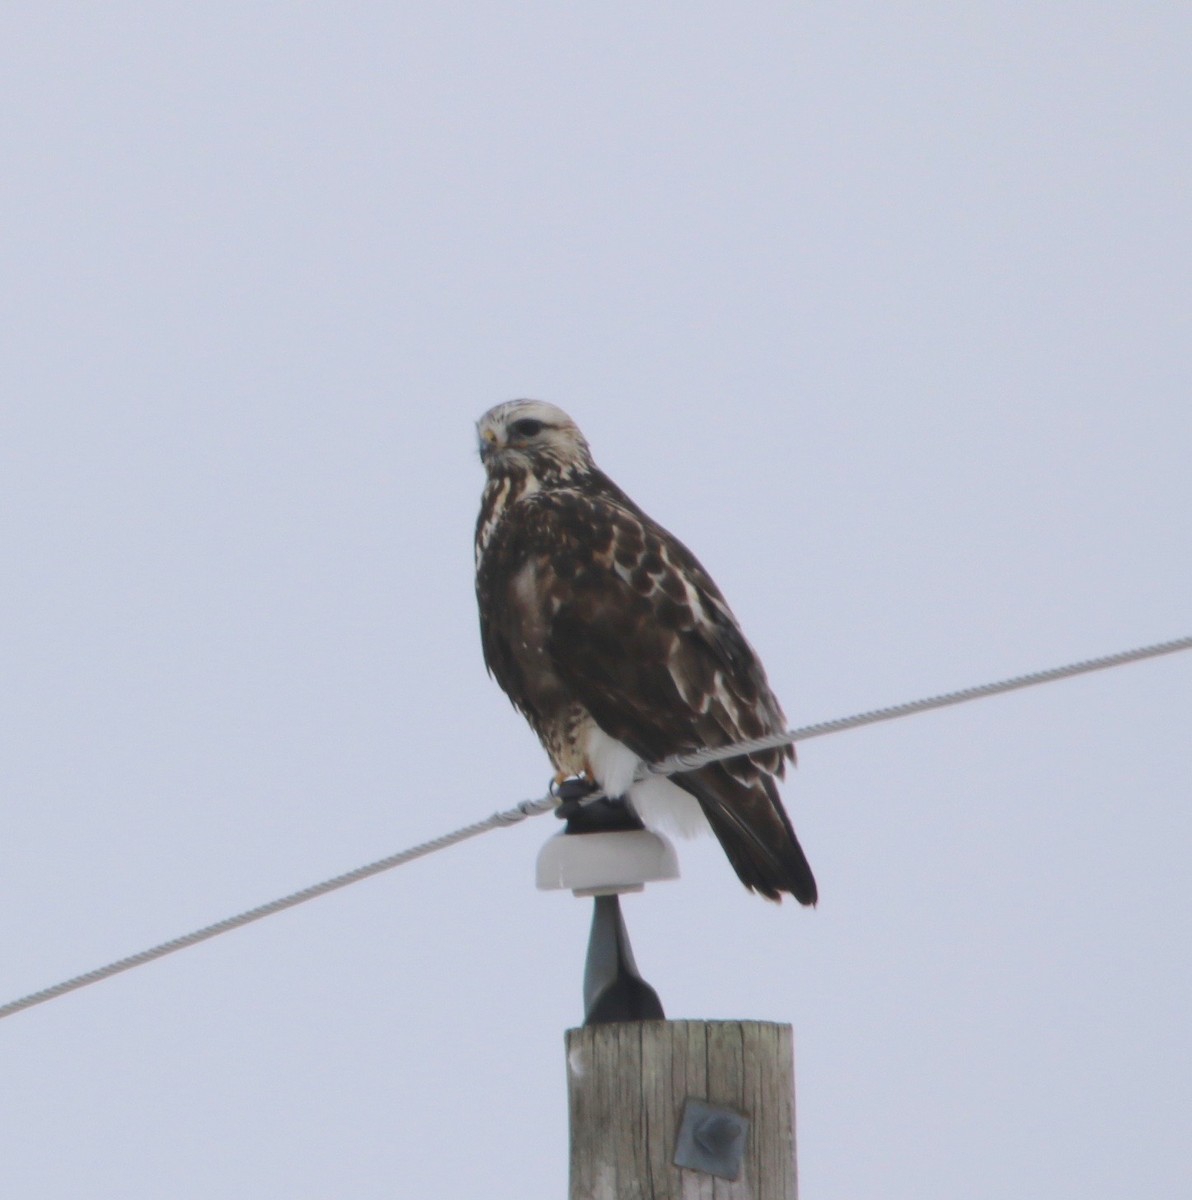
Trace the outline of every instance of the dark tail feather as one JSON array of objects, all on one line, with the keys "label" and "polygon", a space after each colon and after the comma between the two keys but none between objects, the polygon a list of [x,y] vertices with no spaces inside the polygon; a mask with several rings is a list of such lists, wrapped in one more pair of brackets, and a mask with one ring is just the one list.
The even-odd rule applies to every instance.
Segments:
[{"label": "dark tail feather", "polygon": [[773,778],[761,774],[753,783],[743,783],[733,778],[717,763],[696,771],[677,774],[671,780],[696,797],[733,867],[745,886],[779,902],[783,893],[789,893],[801,904],[814,906],[819,896],[812,871],[781,802]]}]

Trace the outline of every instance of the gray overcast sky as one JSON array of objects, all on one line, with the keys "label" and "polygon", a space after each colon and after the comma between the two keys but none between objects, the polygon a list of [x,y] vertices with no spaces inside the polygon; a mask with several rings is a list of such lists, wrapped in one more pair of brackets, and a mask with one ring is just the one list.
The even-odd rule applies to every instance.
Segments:
[{"label": "gray overcast sky", "polygon": [[[481,665],[472,594],[471,533],[481,482],[471,422],[497,399],[536,394],[572,411],[608,473],[700,554],[734,605],[793,721],[801,723],[1190,632],[1192,621],[1192,272],[1190,236],[1192,10],[1185,4],[595,5],[8,3],[1,16],[0,356],[0,1002],[541,793],[548,763]],[[809,744],[784,793],[822,887],[818,912],[747,896],[713,841],[682,844],[683,879],[626,901],[639,962],[674,1017],[769,1018],[796,1027],[801,1184],[812,1200],[1020,1197],[1183,1200],[1192,1192],[1192,967],[1189,900],[1191,655]],[[556,824],[546,816],[0,1023],[0,1194],[25,1198],[563,1196],[567,1180],[563,1029],[578,1021],[588,903],[533,890],[534,854]]]}]

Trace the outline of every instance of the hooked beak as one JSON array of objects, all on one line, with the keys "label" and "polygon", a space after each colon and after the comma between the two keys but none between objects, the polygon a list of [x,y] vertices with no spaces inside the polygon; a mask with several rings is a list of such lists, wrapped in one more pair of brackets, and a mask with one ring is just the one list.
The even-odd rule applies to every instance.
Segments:
[{"label": "hooked beak", "polygon": [[497,438],[495,432],[489,428],[479,434],[478,440],[479,454],[482,464],[486,464],[497,449]]}]

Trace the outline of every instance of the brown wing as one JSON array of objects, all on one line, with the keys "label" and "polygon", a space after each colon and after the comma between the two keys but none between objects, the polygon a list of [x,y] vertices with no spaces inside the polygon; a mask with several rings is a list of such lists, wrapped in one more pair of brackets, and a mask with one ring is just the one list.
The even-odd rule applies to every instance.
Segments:
[{"label": "brown wing", "polygon": [[[500,552],[510,573],[533,561],[537,600],[546,630],[545,648],[554,674],[605,731],[650,762],[705,746],[717,746],[783,729],[784,719],[761,665],[712,579],[685,546],[629,503],[571,490],[539,493],[517,507],[523,510]],[[815,903],[816,885],[770,776],[783,773],[783,752],[773,751],[679,775],[673,781],[697,797],[743,883],[774,899],[787,890],[804,903]],[[506,623],[489,621],[485,657],[503,687],[526,672]]]}]

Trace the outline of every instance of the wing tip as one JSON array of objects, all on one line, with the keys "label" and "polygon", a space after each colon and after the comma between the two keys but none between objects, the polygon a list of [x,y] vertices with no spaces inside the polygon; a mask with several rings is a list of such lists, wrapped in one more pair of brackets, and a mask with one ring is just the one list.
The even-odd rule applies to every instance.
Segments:
[{"label": "wing tip", "polygon": [[747,888],[768,900],[781,904],[785,895],[793,897],[801,906],[814,908],[818,906],[818,887],[809,869],[805,874],[801,873],[798,877],[772,881],[756,879],[749,881],[742,880]]},{"label": "wing tip", "polygon": [[783,895],[788,894],[804,907],[815,907],[818,901],[818,889],[812,870],[783,806],[772,778],[765,774],[751,786],[742,784],[723,771],[713,766],[682,776],[676,776],[674,781],[696,796],[739,879],[749,889],[772,901],[781,902]]}]

